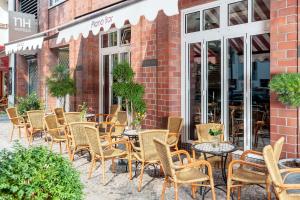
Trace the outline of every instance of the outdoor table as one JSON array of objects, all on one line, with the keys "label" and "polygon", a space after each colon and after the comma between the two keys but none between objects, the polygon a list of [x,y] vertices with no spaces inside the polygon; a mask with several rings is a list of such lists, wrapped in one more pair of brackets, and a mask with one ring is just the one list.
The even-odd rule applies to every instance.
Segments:
[{"label": "outdoor table", "polygon": [[90,114],[86,114],[86,116],[85,116],[88,122],[89,121],[93,121],[95,118],[95,114],[89,113]]},{"label": "outdoor table", "polygon": [[[205,160],[206,160],[211,157],[217,156],[221,157],[221,170],[223,181],[225,183],[215,185],[215,189],[216,188],[226,193],[226,190],[225,190],[219,187],[224,186],[228,185],[227,184],[226,166],[227,162],[228,155],[238,149],[237,146],[231,143],[227,142],[220,142],[218,146],[214,146],[216,145],[213,143],[208,142],[204,142],[202,143],[196,144],[192,146],[192,148],[195,152],[199,153],[203,153]],[[203,200],[204,198],[206,193],[210,191],[210,189],[203,194]],[[210,155],[212,156],[208,156],[208,154]]]},{"label": "outdoor table", "polygon": [[130,139],[128,140],[133,140],[137,141],[138,139],[139,134],[137,130],[126,130],[121,134],[124,136],[126,136]]}]

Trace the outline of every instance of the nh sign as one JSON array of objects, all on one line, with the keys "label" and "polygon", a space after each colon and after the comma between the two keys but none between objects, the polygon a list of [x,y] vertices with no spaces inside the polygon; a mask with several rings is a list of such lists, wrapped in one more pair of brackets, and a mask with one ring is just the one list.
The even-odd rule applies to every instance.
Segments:
[{"label": "nh sign", "polygon": [[35,15],[25,13],[15,12],[10,11],[9,14],[9,41],[12,41],[20,39],[31,35],[37,33],[37,20],[35,19]]}]

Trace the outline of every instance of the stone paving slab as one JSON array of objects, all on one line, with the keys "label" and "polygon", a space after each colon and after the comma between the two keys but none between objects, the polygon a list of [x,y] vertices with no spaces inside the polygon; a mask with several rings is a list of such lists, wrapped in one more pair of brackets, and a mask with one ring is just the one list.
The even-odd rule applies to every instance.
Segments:
[{"label": "stone paving slab", "polygon": [[[75,155],[75,160],[73,163],[74,167],[81,173],[81,179],[84,185],[85,199],[88,200],[121,200],[125,199],[136,200],[155,200],[160,199],[161,189],[162,191],[163,178],[153,177],[153,169],[148,169],[144,175],[143,182],[143,188],[141,192],[137,192],[138,177],[129,182],[128,173],[126,173],[125,165],[117,165],[117,173],[115,174],[111,172],[111,163],[107,162],[107,169],[106,171],[108,183],[105,185],[102,184],[102,175],[100,165],[100,163],[97,164],[97,168],[91,179],[87,179],[87,173],[90,163],[86,160],[87,154],[80,157]],[[243,189],[242,194],[242,200],[256,200],[266,199],[265,190],[257,186],[248,186]],[[9,134],[11,130],[11,126],[7,120],[0,121],[0,149],[7,148],[11,148],[13,143],[9,143]],[[190,187],[181,186],[179,194],[179,200],[192,200]],[[169,200],[174,199],[174,190],[172,186],[171,188],[167,188],[166,192],[165,199]],[[38,137],[34,139],[33,145],[47,145],[44,139]],[[225,193],[218,190],[216,190],[218,200],[226,199]],[[20,141],[24,146],[28,146],[23,134]],[[58,145],[54,145],[54,151],[59,152]],[[210,193],[208,193],[204,199],[211,199]],[[17,131],[15,131],[14,139],[18,139]],[[198,192],[197,194],[197,199],[202,199]],[[68,154],[64,151],[64,155],[67,159]],[[221,179],[216,176],[215,179]]]}]

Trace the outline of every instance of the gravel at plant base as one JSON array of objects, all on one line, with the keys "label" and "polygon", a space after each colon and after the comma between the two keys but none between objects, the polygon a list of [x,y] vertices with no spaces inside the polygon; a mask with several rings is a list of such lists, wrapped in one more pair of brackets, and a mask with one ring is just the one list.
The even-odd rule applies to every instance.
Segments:
[{"label": "gravel at plant base", "polygon": [[[144,174],[143,181],[143,187],[141,192],[137,192],[137,187],[139,178],[134,178],[131,182],[128,178],[128,174],[126,171],[126,165],[116,165],[117,173],[111,173],[111,162],[107,161],[106,167],[107,185],[102,185],[102,171],[99,163],[97,163],[97,168],[93,174],[91,179],[88,179],[88,171],[90,164],[87,160],[87,154],[80,156],[80,154],[75,156],[75,159],[73,163],[74,167],[81,173],[81,180],[85,187],[84,191],[85,195],[84,199],[89,200],[119,200],[123,199],[138,200],[156,200],[160,199],[163,181],[163,177],[157,178],[154,174],[154,169],[150,167]],[[256,200],[267,199],[265,190],[258,186],[248,186],[243,188],[242,193],[242,200]],[[10,149],[14,143],[9,141],[9,137],[11,130],[11,124],[6,120],[0,120],[0,150],[5,148]],[[191,194],[191,188],[187,186],[181,186],[179,190],[179,200],[187,200],[192,199]],[[171,187],[166,189],[165,199],[170,200],[174,199],[174,188]],[[36,137],[34,140],[33,145],[47,145],[44,138]],[[217,189],[216,188],[217,200],[226,199],[226,194]],[[28,144],[24,137],[24,130],[22,130],[22,137],[20,141],[24,146],[28,147]],[[58,144],[54,144],[53,151],[59,153],[59,148]],[[215,173],[215,180],[221,180],[221,174]],[[14,136],[14,139],[18,139],[18,134],[16,129]],[[211,199],[210,191],[206,196],[205,199]],[[201,195],[197,193],[196,199],[202,199]],[[64,155],[68,160],[68,155],[65,150]],[[135,169],[133,167],[133,175]]]}]

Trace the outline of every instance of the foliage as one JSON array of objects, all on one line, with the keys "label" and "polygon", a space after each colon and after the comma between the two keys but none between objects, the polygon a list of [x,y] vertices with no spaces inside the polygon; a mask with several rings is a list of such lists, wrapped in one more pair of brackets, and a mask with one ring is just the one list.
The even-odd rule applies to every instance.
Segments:
[{"label": "foliage", "polygon": [[79,105],[79,109],[80,113],[82,119],[84,119],[89,109],[89,106],[88,108],[87,102],[83,102],[82,105]]},{"label": "foliage", "polygon": [[64,98],[64,106],[65,104],[66,95],[71,95],[75,94],[76,90],[75,82],[73,78],[71,78],[70,73],[70,71],[68,67],[64,65],[57,65],[53,70],[51,76],[47,78],[47,85],[49,89],[50,94],[55,97],[60,98]]},{"label": "foliage", "polygon": [[128,63],[124,62],[125,63],[119,63],[113,70],[113,80],[114,78],[113,87],[113,92],[118,96],[125,100],[127,102],[127,106],[130,110],[131,111],[143,114],[146,112],[146,106],[145,102],[143,98],[145,92],[144,90],[144,86],[140,84],[134,82],[134,73],[132,69]]},{"label": "foliage", "polygon": [[57,200],[68,200],[70,199],[75,200],[83,199],[83,187],[80,181],[79,173],[72,167],[71,163],[58,154],[56,154],[50,151],[45,147],[31,147],[27,149],[23,147],[18,143],[15,143],[12,151],[2,150],[0,153],[0,199],[14,200],[17,199],[28,199],[33,200],[37,199],[50,200],[50,199]]},{"label": "foliage", "polygon": [[217,136],[222,134],[222,130],[218,129],[216,130],[210,129],[209,132],[210,135],[213,136]]},{"label": "foliage", "polygon": [[33,110],[38,110],[42,109],[43,106],[41,101],[37,95],[36,93],[30,93],[32,94],[25,96],[27,97],[21,97],[17,98],[18,103],[17,105],[19,114],[23,115],[24,114],[28,111]]},{"label": "foliage", "polygon": [[269,86],[271,90],[271,91],[275,92],[278,96],[279,101],[286,105],[294,107],[299,107],[300,105],[300,74],[290,73],[292,74],[283,74],[275,75],[270,82]]}]

